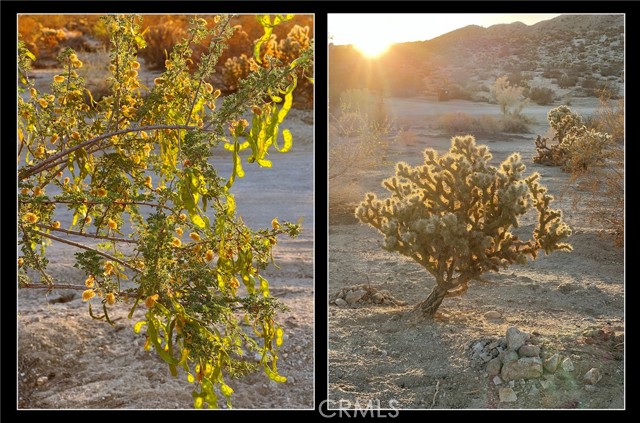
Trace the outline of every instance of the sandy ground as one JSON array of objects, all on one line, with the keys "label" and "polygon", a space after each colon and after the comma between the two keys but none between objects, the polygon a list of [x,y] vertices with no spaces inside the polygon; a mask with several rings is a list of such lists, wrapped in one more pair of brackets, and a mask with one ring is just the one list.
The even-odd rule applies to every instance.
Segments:
[{"label": "sandy ground", "polygon": [[[115,327],[90,318],[87,307],[77,291],[57,290],[45,296],[41,290],[20,290],[17,297],[18,325],[18,408],[46,409],[119,408],[127,409],[192,408],[192,388],[183,372],[173,379],[166,365],[155,353],[144,351],[144,334],[135,335],[131,327],[143,314],[138,312],[129,320],[127,307],[118,307],[112,318],[117,319]],[[295,239],[282,238],[274,250],[274,258],[280,269],[271,268],[265,274],[270,283],[272,293],[291,309],[279,318],[285,330],[285,340],[281,350],[280,373],[288,377],[288,381],[279,385],[271,381],[262,373],[253,374],[244,379],[226,381],[234,390],[233,407],[243,409],[308,409],[314,406],[314,181],[313,115],[311,111],[292,110],[284,127],[289,127],[294,135],[294,147],[286,154],[272,153],[273,168],[264,170],[255,165],[245,165],[246,176],[234,184],[238,213],[248,225],[256,228],[269,226],[273,217],[294,222],[303,217],[303,232]],[[86,276],[72,267],[74,248],[56,242],[50,249],[50,270],[59,283],[82,284]],[[231,157],[220,148],[221,153],[214,161],[223,175],[231,174]],[[71,215],[61,210],[58,217],[64,227],[70,225]]]},{"label": "sandy ground", "polygon": [[[354,304],[341,307],[329,304],[329,399],[348,407],[356,403],[365,408],[370,402],[407,409],[567,408],[624,408],[624,250],[599,234],[600,230],[586,220],[583,203],[573,208],[570,193],[578,189],[559,168],[539,166],[532,162],[535,135],[547,132],[546,114],[550,107],[528,106],[523,113],[534,119],[530,134],[515,135],[497,140],[479,138],[477,142],[487,144],[497,164],[513,152],[521,152],[528,172],[538,171],[542,176],[542,181],[556,197],[553,207],[563,209],[566,220],[574,230],[570,242],[575,250],[570,253],[558,252],[521,266],[513,266],[505,271],[486,275],[490,283],[473,285],[464,296],[445,299],[434,320],[420,320],[413,311],[414,305],[425,299],[434,284],[433,277],[410,259],[381,249],[381,236],[375,229],[357,223],[353,216],[341,210],[330,212],[329,241],[329,297],[344,288],[362,284],[387,291],[403,305]],[[543,351],[555,352],[572,359],[576,370],[562,377],[551,376],[551,387],[543,390],[538,379],[518,383],[513,386],[518,398],[514,403],[499,403],[498,388],[470,352],[470,347],[479,341],[500,339],[511,325],[532,334]],[[444,153],[450,146],[450,139],[430,127],[431,117],[453,111],[499,117],[496,105],[458,101],[438,103],[424,99],[392,99],[384,99],[388,107],[416,136],[414,145],[392,143],[386,161],[376,169],[363,173],[354,188],[362,199],[365,191],[386,192],[380,185],[381,180],[393,174],[395,162],[403,160],[414,166],[422,161],[422,151],[428,146]],[[587,116],[597,108],[597,99],[574,99],[571,108]],[[586,388],[582,376],[593,367],[601,369],[604,378],[592,388]],[[528,215],[520,221],[522,230],[530,233],[535,215]],[[489,320],[482,316],[489,311],[499,311],[501,319]]]}]

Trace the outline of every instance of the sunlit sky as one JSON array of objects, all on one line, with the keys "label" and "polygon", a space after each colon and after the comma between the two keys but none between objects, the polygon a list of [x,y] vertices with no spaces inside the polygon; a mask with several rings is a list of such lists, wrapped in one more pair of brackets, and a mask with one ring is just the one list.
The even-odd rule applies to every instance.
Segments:
[{"label": "sunlit sky", "polygon": [[429,40],[451,31],[469,25],[477,25],[485,27],[501,23],[510,23],[519,21],[529,25],[559,16],[559,14],[417,14],[378,14],[373,13],[369,14],[328,14],[328,30],[331,42],[337,45],[351,44],[357,47],[367,49],[373,54],[377,50],[394,43]]}]

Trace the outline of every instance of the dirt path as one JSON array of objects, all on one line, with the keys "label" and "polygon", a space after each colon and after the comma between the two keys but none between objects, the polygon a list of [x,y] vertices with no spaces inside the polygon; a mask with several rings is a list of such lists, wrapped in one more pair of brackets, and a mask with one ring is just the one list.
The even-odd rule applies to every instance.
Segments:
[{"label": "dirt path", "polygon": [[[624,366],[622,337],[624,333],[624,251],[598,234],[598,228],[587,221],[581,208],[573,209],[570,195],[560,195],[577,189],[559,169],[535,165],[531,160],[534,134],[545,133],[547,108],[536,107],[525,108],[524,113],[537,119],[531,133],[505,141],[477,140],[489,146],[496,164],[514,151],[521,152],[529,172],[539,171],[542,181],[558,199],[553,206],[564,210],[566,220],[575,231],[570,241],[574,248],[572,253],[555,253],[523,266],[513,266],[506,271],[486,275],[489,283],[473,285],[464,296],[445,299],[438,316],[432,321],[419,321],[411,311],[414,305],[426,298],[434,283],[430,275],[410,259],[382,250],[381,237],[374,229],[356,223],[351,215],[330,216],[329,241],[329,295],[351,286],[362,284],[388,291],[395,299],[407,305],[361,304],[329,307],[329,397],[336,402],[342,400],[365,405],[371,400],[386,404],[395,399],[398,408],[424,409],[429,408],[622,408],[624,404]],[[499,403],[497,387],[486,372],[484,364],[475,359],[470,349],[477,341],[498,340],[511,325],[532,334],[544,351],[555,352],[572,359],[576,369],[569,374],[553,377],[545,390],[536,379],[515,383],[513,388],[519,398],[514,403]],[[399,99],[384,99],[389,108],[408,123],[417,136],[416,145],[392,145],[387,162],[379,168],[361,175],[360,189],[384,193],[379,181],[393,173],[395,162],[402,160],[414,165],[422,161],[421,152],[427,146],[442,152],[449,148],[450,140],[429,129],[427,116],[441,114],[446,109],[478,114],[496,114],[497,106],[460,101],[444,103]],[[582,376],[593,367],[601,369],[604,378],[593,387],[586,387]],[[578,100],[571,109],[587,115],[597,107],[597,100]],[[534,215],[528,215],[521,222],[523,231],[531,231]],[[491,310],[500,313],[500,319],[488,319],[483,316]]]}]

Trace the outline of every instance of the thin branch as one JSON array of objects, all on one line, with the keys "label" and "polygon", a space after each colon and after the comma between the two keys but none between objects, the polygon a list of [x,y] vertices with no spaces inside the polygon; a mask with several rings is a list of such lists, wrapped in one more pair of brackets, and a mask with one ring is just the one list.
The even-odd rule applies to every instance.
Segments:
[{"label": "thin branch", "polygon": [[91,247],[78,243],[71,241],[52,235],[36,230],[32,231],[41,236],[79,248],[95,252],[95,253],[118,263],[136,272],[139,272],[139,270],[125,262],[109,254],[103,252]]},{"label": "thin branch", "polygon": [[108,236],[96,235],[89,234],[85,232],[81,232],[68,230],[60,228],[54,228],[54,227],[38,223],[36,223],[36,226],[45,229],[62,232],[71,235],[80,236],[97,239],[105,239],[110,240],[116,242],[133,243],[137,243],[137,240],[133,240],[129,239],[113,237]]},{"label": "thin branch", "polygon": [[45,285],[41,284],[35,284],[31,283],[29,284],[25,284],[20,286],[20,288],[37,289],[46,289],[49,291],[57,289],[66,289],[85,290],[88,288],[84,285],[62,284]]},{"label": "thin branch", "polygon": [[147,126],[133,127],[115,131],[92,138],[49,157],[41,162],[36,166],[29,168],[23,169],[19,176],[20,180],[23,180],[35,174],[40,173],[52,167],[56,166],[51,164],[77,150],[96,143],[102,140],[116,136],[132,132],[139,132],[147,130],[176,129],[184,129],[191,130],[200,129],[195,126],[179,125],[153,125]]},{"label": "thin branch", "polygon": [[[79,201],[63,200],[43,200],[38,203],[51,204],[73,204],[96,205],[106,205],[110,204],[127,205],[142,205],[152,207],[158,207],[174,212],[170,207],[159,204],[137,201],[111,201],[107,202],[87,201],[77,202]],[[32,203],[32,201],[26,200],[20,200],[20,203],[26,204],[27,203]]]}]

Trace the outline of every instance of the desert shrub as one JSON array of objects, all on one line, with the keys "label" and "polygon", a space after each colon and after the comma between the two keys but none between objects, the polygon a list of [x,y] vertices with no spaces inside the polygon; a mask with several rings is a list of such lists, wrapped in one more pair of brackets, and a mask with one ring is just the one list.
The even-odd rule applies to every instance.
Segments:
[{"label": "desert shrub", "polygon": [[149,23],[146,29],[144,36],[146,43],[146,47],[140,51],[140,57],[144,59],[147,66],[151,69],[161,70],[165,68],[165,60],[168,59],[166,53],[171,51],[178,42],[184,38],[186,34],[184,17],[176,16],[177,17],[167,16],[157,16],[154,24]]},{"label": "desert shrub", "polygon": [[539,105],[547,105],[553,102],[555,93],[552,89],[545,87],[532,87],[528,93],[528,98],[532,101]]},{"label": "desert shrub", "polygon": [[510,133],[529,133],[529,127],[530,119],[523,115],[519,114],[517,115],[507,115],[502,117],[499,122],[501,132]]},{"label": "desert shrub", "polygon": [[473,116],[463,112],[451,112],[438,117],[436,124],[437,128],[444,130],[445,133],[452,136],[455,135],[466,134],[478,136],[479,135],[492,135],[502,132],[501,122],[492,116]]},{"label": "desert shrub", "polygon": [[[90,317],[114,324],[109,316],[114,307],[127,306],[130,318],[139,307],[145,311],[144,319],[132,325],[135,333],[146,332],[145,350],[155,350],[175,377],[182,369],[188,382],[196,385],[193,394],[195,408],[217,407],[219,398],[229,401],[234,390],[225,382],[262,368],[268,378],[279,383],[286,380],[276,369],[284,332],[278,321],[283,305],[270,294],[268,281],[260,274],[272,261],[272,250],[280,235],[297,236],[301,226],[273,219],[270,228],[251,229],[236,215],[233,182],[244,175],[239,151],[251,148],[247,162],[270,168],[266,157],[272,147],[285,153],[292,145],[292,134],[286,129],[279,131],[291,106],[299,68],[313,67],[311,48],[289,66],[260,67],[240,84],[238,91],[215,106],[221,91],[206,82],[233,34],[229,16],[216,16],[221,24],[212,28],[204,18],[190,18],[189,38],[181,39],[168,54],[166,68],[145,97],[139,79],[139,51],[145,47],[138,15],[110,15],[102,18],[110,37],[108,76],[110,92],[97,101],[85,102],[86,82],[80,74],[85,64],[72,49],[64,49],[59,56],[62,72],[53,77],[50,95],[39,92],[28,76],[34,56],[21,41],[18,47],[19,92],[18,101],[18,285],[20,289],[42,289],[43,293],[60,288],[83,290],[82,299],[88,303]],[[53,240],[78,248],[75,266],[87,275],[84,284],[60,285],[48,272],[48,248]],[[210,158],[226,148],[233,166],[228,179],[219,175]],[[210,37],[214,39],[192,71],[191,47]],[[74,214],[70,228],[62,228],[58,218],[69,210]]]},{"label": "desert shrub", "polygon": [[496,79],[492,87],[491,92],[495,100],[500,107],[501,111],[505,116],[509,114],[514,115],[519,115],[526,104],[527,100],[523,97],[524,87],[512,86],[505,75],[501,77]]},{"label": "desert shrub", "polygon": [[[474,136],[452,137],[452,146],[447,153],[440,155],[433,149],[424,150],[424,164],[414,167],[402,162],[397,163],[395,175],[383,181],[382,185],[391,195],[381,200],[374,193],[368,193],[356,210],[356,218],[377,229],[384,237],[383,248],[409,257],[425,268],[435,279],[436,284],[426,300],[416,306],[424,316],[433,316],[445,297],[465,293],[470,282],[479,280],[485,272],[503,269],[514,263],[524,264],[528,258],[536,259],[539,249],[548,254],[557,250],[571,251],[571,246],[564,242],[572,231],[562,220],[562,211],[550,209],[552,198],[539,181],[539,173],[524,177],[525,167],[518,154],[511,155],[498,168],[490,165],[491,155],[487,147],[476,145]],[[519,218],[533,208],[539,215],[530,239],[522,240],[510,231],[518,227]]]},{"label": "desert shrub", "polygon": [[[349,90],[342,93],[339,112],[330,115],[329,129],[328,168],[329,190],[329,205],[332,213],[352,207],[348,204],[357,202],[361,194],[357,180],[361,173],[378,165],[384,157],[388,148],[387,136],[391,130],[391,125],[380,98],[370,91],[364,90]],[[353,207],[347,213],[353,216]]]},{"label": "desert shrub", "polygon": [[578,77],[573,75],[563,74],[561,77],[556,80],[556,82],[560,88],[568,88],[575,87],[578,81]]},{"label": "desert shrub", "polygon": [[537,154],[533,157],[533,162],[554,166],[559,166],[567,172],[578,173],[586,171],[595,166],[602,163],[606,158],[607,146],[611,143],[611,138],[608,134],[587,128],[581,116],[571,110],[565,104],[549,111],[548,116],[549,125],[554,134],[552,140],[556,144],[548,145],[549,140],[538,135],[535,141]]}]

